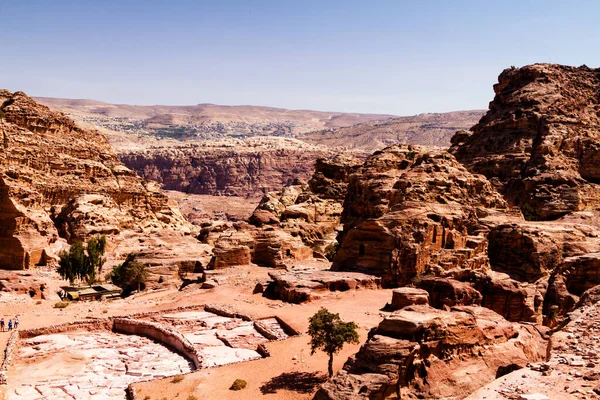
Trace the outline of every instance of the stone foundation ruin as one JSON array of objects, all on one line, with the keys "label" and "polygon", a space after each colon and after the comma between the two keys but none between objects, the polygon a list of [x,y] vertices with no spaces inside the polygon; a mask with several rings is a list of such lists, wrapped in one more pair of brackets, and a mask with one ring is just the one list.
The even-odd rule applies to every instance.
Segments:
[{"label": "stone foundation ruin", "polygon": [[282,340],[299,333],[277,317],[256,320],[229,309],[213,306],[196,306],[174,310],[79,322],[16,332],[7,352],[0,374],[8,386],[7,399],[14,400],[59,399],[125,399],[127,387],[132,383],[188,373],[201,368],[206,368],[258,359],[270,356],[265,344],[274,340]]}]

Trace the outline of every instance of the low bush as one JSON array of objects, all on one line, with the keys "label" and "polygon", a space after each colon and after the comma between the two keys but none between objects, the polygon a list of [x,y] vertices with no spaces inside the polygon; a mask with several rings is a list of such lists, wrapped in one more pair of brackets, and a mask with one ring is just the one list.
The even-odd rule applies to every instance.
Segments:
[{"label": "low bush", "polygon": [[184,380],[184,375],[178,374],[180,375],[177,375],[173,376],[172,381],[172,383],[178,383]]},{"label": "low bush", "polygon": [[70,303],[65,301],[63,301],[55,303],[54,308],[61,309],[68,307]]},{"label": "low bush", "polygon": [[230,388],[230,390],[235,390],[235,391],[244,389],[247,385],[247,383],[245,380],[241,379],[236,379]]}]

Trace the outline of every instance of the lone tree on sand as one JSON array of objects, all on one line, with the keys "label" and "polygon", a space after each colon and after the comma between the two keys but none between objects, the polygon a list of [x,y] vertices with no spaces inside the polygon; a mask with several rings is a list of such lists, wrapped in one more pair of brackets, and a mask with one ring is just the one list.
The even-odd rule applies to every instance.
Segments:
[{"label": "lone tree on sand", "polygon": [[311,355],[320,349],[329,355],[329,360],[328,367],[329,377],[333,377],[333,355],[341,350],[345,343],[359,344],[359,336],[357,330],[358,326],[353,322],[343,322],[338,314],[329,312],[326,308],[322,308],[309,319],[309,326],[308,333],[311,337]]}]

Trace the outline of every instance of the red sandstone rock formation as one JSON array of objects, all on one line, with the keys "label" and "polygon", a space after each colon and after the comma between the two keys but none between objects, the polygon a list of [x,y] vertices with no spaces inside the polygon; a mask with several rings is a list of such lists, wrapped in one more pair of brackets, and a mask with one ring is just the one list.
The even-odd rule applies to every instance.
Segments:
[{"label": "red sandstone rock formation", "polygon": [[357,354],[349,359],[342,370],[320,388],[314,398],[318,400],[383,399],[395,394],[400,394],[399,398],[462,398],[497,377],[535,361],[542,361],[546,353],[545,328],[538,326],[509,323],[499,315],[483,307],[456,307],[449,311],[438,310],[425,305],[406,307],[388,316],[369,334],[369,338]]},{"label": "red sandstone rock formation", "polygon": [[493,87],[496,95],[487,114],[469,131],[462,131],[453,137],[451,152],[472,171],[485,175],[500,189],[509,203],[520,207],[527,219],[555,219],[570,212],[595,208],[600,202],[600,189],[596,184],[600,182],[599,155],[598,141],[600,137],[600,71],[583,66],[578,68],[551,64],[535,64],[519,68],[510,68],[500,74],[498,83]]},{"label": "red sandstone rock formation", "polygon": [[429,304],[429,293],[422,289],[411,288],[407,287],[402,288],[394,289],[392,295],[392,301],[390,305],[390,309],[394,310],[398,310],[407,306],[412,305]]},{"label": "red sandstone rock formation", "polygon": [[366,271],[380,275],[388,286],[405,285],[416,276],[439,270],[460,269],[481,269],[487,267],[487,241],[484,235],[486,228],[479,223],[478,213],[486,213],[485,209],[506,209],[506,203],[483,176],[471,174],[447,152],[415,146],[392,146],[380,152],[374,153],[350,179],[342,217],[344,229],[340,248],[335,257],[333,267],[337,270],[353,270]]},{"label": "red sandstone rock formation", "polygon": [[317,160],[315,173],[308,184],[297,180],[294,185],[287,186],[276,192],[271,192],[265,195],[248,221],[253,225],[241,224],[229,226],[221,224],[203,229],[202,236],[205,241],[219,233],[215,243],[214,256],[209,268],[219,268],[252,262],[269,267],[285,268],[288,264],[312,258],[315,254],[320,258],[331,256],[335,251],[342,210],[342,202],[347,190],[347,179],[360,163],[357,159],[347,156],[338,156],[328,159]]},{"label": "red sandstone rock formation", "polygon": [[171,205],[155,184],[145,182],[120,163],[107,140],[98,132],[77,127],[72,120],[37,103],[22,92],[12,93],[3,89],[0,93],[0,134],[2,141],[0,148],[0,268],[22,269],[49,262],[61,246],[60,236],[68,240],[84,239],[93,234],[119,234],[126,231],[145,233],[170,230],[189,233],[189,226],[175,206]]}]

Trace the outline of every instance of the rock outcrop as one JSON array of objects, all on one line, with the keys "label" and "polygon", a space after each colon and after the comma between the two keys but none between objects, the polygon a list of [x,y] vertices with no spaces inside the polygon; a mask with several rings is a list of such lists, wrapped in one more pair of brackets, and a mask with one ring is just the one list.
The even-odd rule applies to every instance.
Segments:
[{"label": "rock outcrop", "polygon": [[398,310],[407,306],[412,305],[429,304],[429,293],[423,289],[419,289],[407,287],[402,288],[394,289],[392,293],[392,301],[390,305],[390,310]]},{"label": "rock outcrop", "polygon": [[214,258],[210,266],[222,266],[243,265],[249,257],[253,263],[270,267],[283,268],[292,263],[316,257],[323,259],[332,257],[338,245],[337,236],[341,228],[340,221],[343,208],[342,203],[347,191],[347,178],[361,164],[361,160],[345,155],[316,160],[316,170],[308,183],[298,180],[280,190],[265,195],[249,219],[250,225],[240,223],[234,226],[219,224],[204,228],[202,233],[203,241],[208,241],[220,231],[215,242]]},{"label": "rock outcrop", "polygon": [[436,308],[442,309],[462,305],[480,305],[482,301],[482,295],[470,285],[453,279],[433,277],[422,278],[418,283],[418,287],[426,291],[429,295],[429,304]]},{"label": "rock outcrop", "polygon": [[600,171],[598,167],[600,130],[600,70],[582,66],[578,68],[551,64],[535,64],[519,68],[511,68],[502,72],[494,89],[496,95],[490,106],[488,113],[469,131],[461,131],[453,137],[451,152],[472,171],[483,174],[504,194],[509,204],[519,206],[529,220],[552,220],[571,212],[595,208],[600,202]]},{"label": "rock outcrop", "polygon": [[380,288],[380,278],[359,273],[345,272],[317,271],[294,271],[290,272],[273,272],[269,274],[271,280],[264,290],[264,296],[292,303],[298,304],[317,299],[328,292],[353,290],[362,289],[376,289]]},{"label": "rock outcrop", "polygon": [[465,399],[472,400],[488,399],[493,400],[503,400],[507,398],[526,399],[586,399],[597,398],[600,388],[598,384],[600,379],[598,351],[598,338],[600,334],[600,306],[597,295],[599,287],[596,287],[584,296],[589,301],[579,305],[579,309],[570,314],[568,323],[558,329],[551,335],[548,345],[546,359],[541,363],[533,363],[526,368],[517,370],[494,381],[473,393]]},{"label": "rock outcrop", "polygon": [[349,178],[348,193],[345,200],[342,220],[344,227],[340,248],[335,257],[333,264],[334,270],[356,270],[380,275],[387,286],[400,286],[408,284],[417,276],[438,270],[461,269],[484,269],[488,266],[486,228],[479,222],[478,213],[485,214],[486,209],[506,210],[506,203],[483,176],[471,174],[447,152],[415,146],[392,146],[369,157],[362,167]]},{"label": "rock outcrop", "polygon": [[190,227],[176,207],[172,205],[155,184],[143,181],[132,171],[120,163],[107,140],[96,131],[82,129],[66,116],[52,112],[46,107],[38,104],[22,92],[12,93],[3,89],[0,93],[0,134],[2,141],[0,148],[0,269],[24,269],[51,262],[66,240],[84,240],[94,234],[118,234],[127,231],[143,234],[165,230],[176,232],[180,236],[190,232]]},{"label": "rock outcrop", "polygon": [[533,362],[544,360],[546,350],[545,329],[539,326],[510,323],[494,312],[482,307],[463,306],[453,308],[449,311],[438,310],[425,305],[407,306],[391,314],[369,333],[369,338],[357,354],[349,359],[342,370],[320,388],[314,398],[318,400],[383,399],[396,394],[398,398],[462,398],[498,377]]}]

